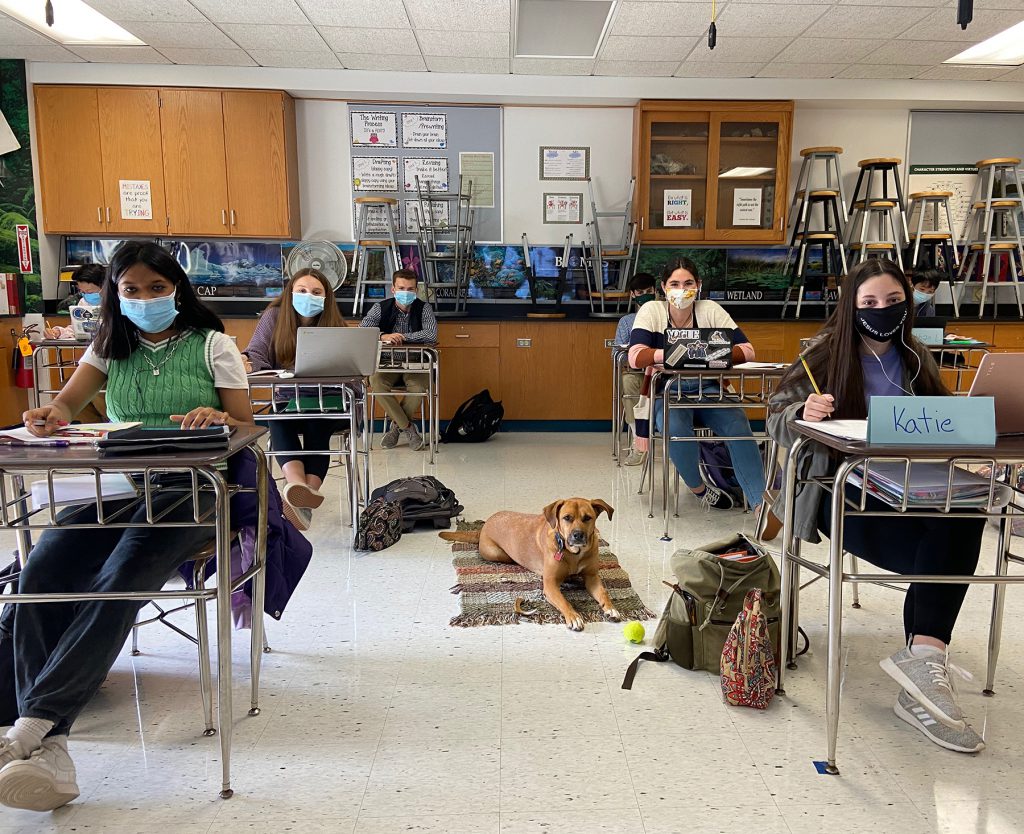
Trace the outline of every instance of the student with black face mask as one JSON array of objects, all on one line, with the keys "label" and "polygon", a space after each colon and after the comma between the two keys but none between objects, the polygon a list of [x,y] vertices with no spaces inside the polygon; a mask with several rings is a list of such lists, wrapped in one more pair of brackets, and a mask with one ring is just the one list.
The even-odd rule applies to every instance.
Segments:
[{"label": "student with black face mask", "polygon": [[[782,446],[789,448],[797,437],[792,425],[794,420],[865,419],[871,396],[949,395],[928,349],[912,337],[913,318],[912,289],[903,272],[892,261],[871,259],[853,268],[845,280],[836,310],[803,355],[822,393],[816,394],[804,366],[798,361],[786,373],[769,405],[768,432]],[[894,709],[897,715],[942,747],[960,752],[977,752],[985,747],[982,738],[967,724],[949,676],[948,645],[967,590],[967,585],[911,584],[904,600],[905,647],[879,664],[901,687]],[[985,520],[936,516],[847,517],[842,541],[845,550],[894,573],[970,575],[976,571]],[[806,485],[797,493],[794,519],[796,536],[811,543],[820,541],[819,531],[830,536],[830,503],[819,486]],[[824,476],[835,470],[836,462],[824,446],[805,446],[797,469],[806,477]],[[869,510],[887,508],[879,500],[868,497]]]}]

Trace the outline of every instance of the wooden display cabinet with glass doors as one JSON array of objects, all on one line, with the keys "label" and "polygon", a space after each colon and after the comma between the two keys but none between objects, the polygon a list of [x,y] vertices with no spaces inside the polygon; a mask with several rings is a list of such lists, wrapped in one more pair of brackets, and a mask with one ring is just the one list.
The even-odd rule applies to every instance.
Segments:
[{"label": "wooden display cabinet with glass doors", "polygon": [[642,101],[635,107],[633,169],[637,179],[637,197],[634,203],[643,243],[700,242],[704,243],[755,244],[784,243],[793,109],[793,102],[685,101]]}]

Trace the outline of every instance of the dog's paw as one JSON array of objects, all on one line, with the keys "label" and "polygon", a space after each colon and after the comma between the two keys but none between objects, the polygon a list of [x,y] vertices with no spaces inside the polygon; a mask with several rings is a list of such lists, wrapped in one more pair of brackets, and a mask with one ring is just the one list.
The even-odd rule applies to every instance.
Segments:
[{"label": "dog's paw", "polygon": [[584,630],[584,623],[581,616],[575,612],[572,615],[566,618],[566,627],[570,630],[579,632]]},{"label": "dog's paw", "polygon": [[612,607],[603,610],[604,615],[609,619],[615,622],[620,622],[623,618],[620,612],[616,609]]}]

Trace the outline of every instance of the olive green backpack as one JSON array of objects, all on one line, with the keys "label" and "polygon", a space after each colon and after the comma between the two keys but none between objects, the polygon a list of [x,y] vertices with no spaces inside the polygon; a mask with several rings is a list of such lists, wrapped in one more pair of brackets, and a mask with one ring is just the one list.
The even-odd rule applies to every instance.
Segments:
[{"label": "olive green backpack", "polygon": [[[727,637],[742,608],[747,591],[757,588],[763,592],[762,611],[767,618],[771,640],[778,657],[781,584],[780,574],[773,558],[763,547],[741,534],[697,549],[676,551],[671,558],[671,567],[676,579],[675,583],[665,582],[672,590],[653,638],[654,652],[642,652],[628,667],[622,685],[622,689],[631,689],[640,660],[663,661],[671,660],[685,669],[709,671],[719,676],[722,651]],[[741,552],[752,558],[748,562],[722,558],[720,554]]]}]

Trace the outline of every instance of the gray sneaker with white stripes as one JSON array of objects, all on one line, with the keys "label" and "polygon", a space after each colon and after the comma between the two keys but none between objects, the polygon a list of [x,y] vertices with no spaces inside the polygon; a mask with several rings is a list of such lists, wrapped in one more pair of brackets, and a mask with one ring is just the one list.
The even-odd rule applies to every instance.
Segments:
[{"label": "gray sneaker with white stripes", "polygon": [[928,708],[923,705],[904,690],[901,690],[894,708],[896,715],[922,732],[932,742],[942,747],[956,752],[973,753],[983,750],[985,746],[984,740],[965,722],[962,729],[954,729],[945,724],[932,715]]}]

